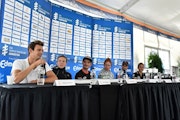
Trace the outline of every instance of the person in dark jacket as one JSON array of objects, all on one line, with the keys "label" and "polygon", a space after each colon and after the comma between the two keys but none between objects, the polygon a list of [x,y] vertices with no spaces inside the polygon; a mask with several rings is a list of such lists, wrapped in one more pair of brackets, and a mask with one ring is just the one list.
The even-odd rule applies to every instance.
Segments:
[{"label": "person in dark jacket", "polygon": [[81,70],[76,73],[75,78],[76,79],[91,79],[90,75],[90,71],[88,69],[91,67],[92,63],[92,59],[88,56],[87,56],[83,58],[82,64],[83,66]]},{"label": "person in dark jacket", "polygon": [[145,73],[143,73],[144,68],[144,64],[143,63],[139,63],[138,66],[138,71],[134,73],[133,74],[133,79],[144,79],[145,77]]},{"label": "person in dark jacket", "polygon": [[72,75],[68,72],[67,72],[65,68],[67,63],[67,58],[63,55],[62,55],[58,57],[57,60],[57,66],[56,66],[53,68],[52,69],[54,73],[55,73],[59,80],[60,79],[72,79]]}]

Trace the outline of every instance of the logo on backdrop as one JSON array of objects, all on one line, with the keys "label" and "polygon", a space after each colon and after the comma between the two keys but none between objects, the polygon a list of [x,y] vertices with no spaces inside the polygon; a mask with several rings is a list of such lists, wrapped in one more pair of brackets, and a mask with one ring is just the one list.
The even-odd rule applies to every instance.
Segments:
[{"label": "logo on backdrop", "polygon": [[66,70],[70,70],[70,66],[66,66]]},{"label": "logo on backdrop", "polygon": [[36,1],[34,4],[34,10],[37,11],[38,9],[38,3]]},{"label": "logo on backdrop", "polygon": [[12,67],[12,64],[14,63],[7,61],[9,60],[1,60],[0,63],[0,68],[11,67]]},{"label": "logo on backdrop", "polygon": [[114,71],[116,74],[119,70],[119,68],[115,67],[114,70]]},{"label": "logo on backdrop", "polygon": [[73,66],[73,71],[78,71],[82,69],[82,67],[77,66]]},{"label": "logo on backdrop", "polygon": [[8,52],[8,46],[5,44],[2,48],[2,55],[6,56]]},{"label": "logo on backdrop", "polygon": [[103,68],[104,67],[94,67],[95,71],[101,71]]},{"label": "logo on backdrop", "polygon": [[51,54],[51,61],[55,61],[55,54]]},{"label": "logo on backdrop", "polygon": [[58,18],[58,13],[56,11],[54,14],[54,20],[57,20]]}]

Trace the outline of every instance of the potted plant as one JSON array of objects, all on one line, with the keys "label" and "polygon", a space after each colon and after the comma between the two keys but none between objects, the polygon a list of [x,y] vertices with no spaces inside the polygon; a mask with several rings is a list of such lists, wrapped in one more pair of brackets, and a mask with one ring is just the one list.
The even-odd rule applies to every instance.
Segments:
[{"label": "potted plant", "polygon": [[148,67],[151,68],[157,68],[159,72],[163,73],[164,69],[163,68],[162,60],[161,59],[157,53],[151,52],[148,57]]}]

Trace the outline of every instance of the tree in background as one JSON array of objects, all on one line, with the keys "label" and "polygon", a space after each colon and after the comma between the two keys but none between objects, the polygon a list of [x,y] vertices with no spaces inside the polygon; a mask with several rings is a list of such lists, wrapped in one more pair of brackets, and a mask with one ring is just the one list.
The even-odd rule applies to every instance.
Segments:
[{"label": "tree in background", "polygon": [[158,54],[153,52],[151,52],[148,57],[148,67],[151,68],[157,68],[159,72],[163,73],[164,71],[162,61]]}]

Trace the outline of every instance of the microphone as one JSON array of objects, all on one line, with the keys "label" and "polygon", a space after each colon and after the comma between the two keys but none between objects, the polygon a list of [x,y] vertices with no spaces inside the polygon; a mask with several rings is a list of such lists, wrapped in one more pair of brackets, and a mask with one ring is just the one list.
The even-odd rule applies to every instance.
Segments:
[{"label": "microphone", "polygon": [[41,67],[43,67],[45,70],[45,64],[42,64]]},{"label": "microphone", "polygon": [[42,64],[41,67],[43,67],[45,71],[45,76],[46,74],[46,69],[45,64]]}]

